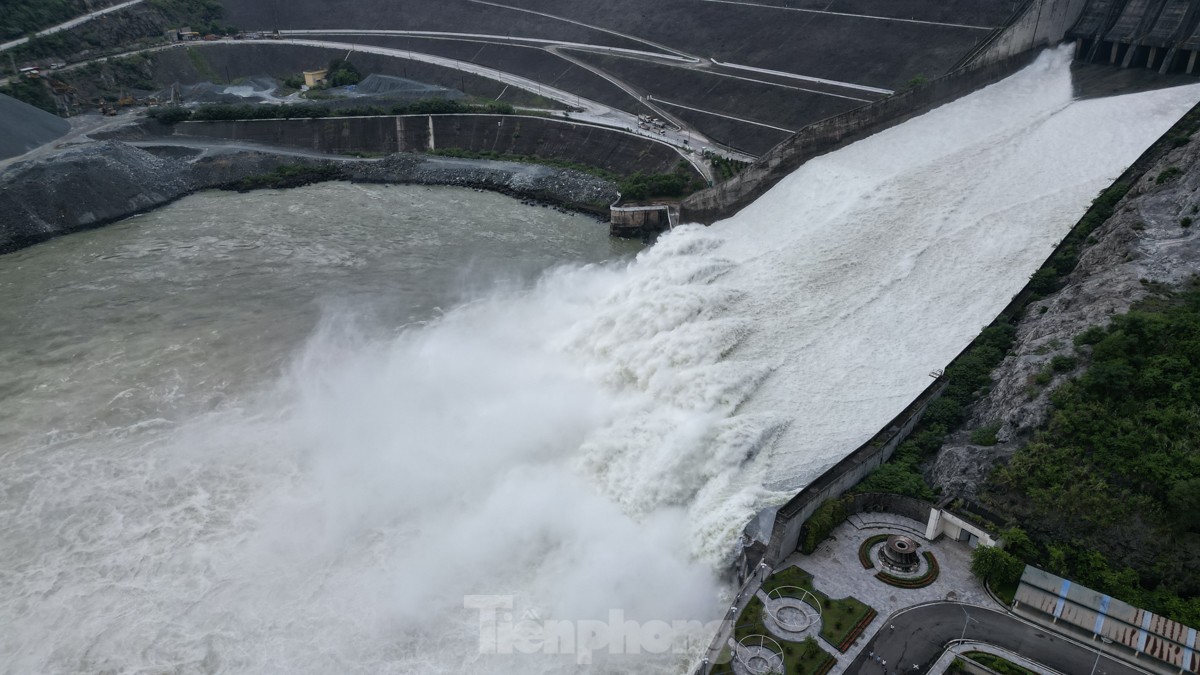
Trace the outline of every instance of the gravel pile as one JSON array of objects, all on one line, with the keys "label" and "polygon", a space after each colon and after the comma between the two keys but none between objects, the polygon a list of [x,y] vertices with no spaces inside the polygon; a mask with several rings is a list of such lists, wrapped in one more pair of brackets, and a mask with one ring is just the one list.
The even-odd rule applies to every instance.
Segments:
[{"label": "gravel pile", "polygon": [[398,153],[378,162],[356,164],[346,168],[349,179],[370,182],[407,183],[430,185],[447,185],[495,191],[519,198],[607,215],[607,206],[619,196],[614,183],[586,173],[531,164],[498,161],[435,157]]},{"label": "gravel pile", "polygon": [[46,159],[17,163],[0,173],[0,254],[56,236],[109,223],[161,206],[194,191],[216,187],[237,188],[243,179],[270,174],[282,165],[333,166],[338,170],[318,174],[317,181],[330,178],[364,182],[455,186],[503,193],[531,203],[587,212],[607,218],[607,206],[619,196],[614,183],[582,172],[521,163],[399,154],[377,161],[347,161],[252,151],[200,154],[197,150],[159,146],[144,150],[112,139],[73,147]]},{"label": "gravel pile", "polygon": [[70,129],[70,124],[66,120],[7,96],[0,94],[0,160],[20,155],[62,136]]}]

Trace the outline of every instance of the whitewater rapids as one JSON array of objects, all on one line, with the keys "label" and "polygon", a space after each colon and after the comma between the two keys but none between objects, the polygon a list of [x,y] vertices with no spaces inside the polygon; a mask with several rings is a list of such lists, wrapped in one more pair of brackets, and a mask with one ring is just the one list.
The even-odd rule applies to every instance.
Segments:
[{"label": "whitewater rapids", "polygon": [[[366,336],[332,309],[280,376],[254,383],[253,391],[174,421],[146,415],[76,436],[41,427],[8,435],[0,460],[0,670],[6,673],[562,673],[584,671],[575,654],[479,654],[479,613],[463,607],[466,595],[513,595],[519,616],[566,620],[605,618],[615,608],[634,621],[719,618],[727,600],[719,578],[743,527],[759,510],[781,501],[867,438],[929,384],[928,371],[942,367],[1008,302],[1102,189],[1200,98],[1200,85],[1105,99],[1072,102],[1068,53],[1059,50],[1004,82],[803,166],[736,217],[709,227],[680,227],[628,263],[559,267],[529,286],[480,293],[431,322]],[[702,633],[688,654],[597,655],[593,672],[683,672],[708,638]],[[133,352],[92,368],[137,368]],[[249,340],[236,371],[251,371],[256,346]],[[14,385],[15,397],[56,385]]]}]

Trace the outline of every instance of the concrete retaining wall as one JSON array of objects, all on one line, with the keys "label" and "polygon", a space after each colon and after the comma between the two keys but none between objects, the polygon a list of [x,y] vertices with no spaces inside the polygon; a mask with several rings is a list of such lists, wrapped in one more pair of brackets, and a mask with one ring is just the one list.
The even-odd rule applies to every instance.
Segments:
[{"label": "concrete retaining wall", "polygon": [[674,148],[664,143],[632,134],[562,119],[515,115],[454,114],[267,120],[185,122],[176,125],[174,135],[227,139],[337,154],[359,153],[378,154],[454,149],[555,159],[598,167],[618,174],[671,172],[683,158]]},{"label": "concrete retaining wall", "polygon": [[610,206],[610,234],[614,236],[627,237],[641,237],[669,229],[672,225],[671,221],[670,208],[666,203],[646,206]]},{"label": "concrete retaining wall", "polygon": [[1076,22],[1088,0],[1032,0],[1008,28],[972,59],[972,65],[980,65],[1002,61],[1024,52],[1057,44],[1063,40],[1067,32]]},{"label": "concrete retaining wall", "polygon": [[919,87],[810,125],[801,130],[729,180],[684,199],[681,216],[683,221],[709,224],[731,216],[756,199],[797,168],[812,158],[828,153],[901,123],[1002,79],[1030,63],[1036,55],[1030,51],[953,72]]},{"label": "concrete retaining wall", "polygon": [[935,506],[929,502],[915,498],[891,493],[861,493],[852,495],[847,510],[847,514],[872,513],[890,513],[900,515],[922,523],[928,523],[931,513],[935,510]]},{"label": "concrete retaining wall", "polygon": [[872,438],[828,470],[777,510],[764,557],[765,562],[773,568],[798,547],[803,525],[822,502],[842,495],[890,458],[897,446],[907,438],[930,403],[937,399],[949,382],[943,377],[936,380],[928,387],[905,409]]}]

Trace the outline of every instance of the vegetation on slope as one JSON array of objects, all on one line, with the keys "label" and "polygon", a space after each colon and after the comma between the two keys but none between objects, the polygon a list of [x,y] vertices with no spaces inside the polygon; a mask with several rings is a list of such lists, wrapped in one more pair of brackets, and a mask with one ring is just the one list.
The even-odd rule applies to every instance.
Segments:
[{"label": "vegetation on slope", "polygon": [[705,187],[704,182],[692,172],[690,166],[682,159],[674,172],[658,174],[646,174],[638,172],[621,180],[618,187],[624,201],[637,201],[655,198],[678,198]]},{"label": "vegetation on slope", "polygon": [[46,86],[40,81],[21,78],[13,80],[7,85],[0,88],[0,94],[6,95],[39,108],[48,112],[57,114],[57,108],[54,100]]},{"label": "vegetation on slope", "polygon": [[941,397],[932,403],[909,439],[900,445],[890,461],[877,469],[853,489],[857,492],[888,492],[928,500],[935,496],[931,487],[927,484],[921,471],[921,465],[936,454],[949,432],[957,428],[966,416],[967,408],[990,389],[992,382],[991,373],[1000,363],[1011,347],[1016,335],[1015,321],[1010,315],[1004,314],[982,331],[969,348],[947,367],[945,374],[949,381],[947,388]]},{"label": "vegetation on slope", "polygon": [[[0,17],[0,40],[6,41],[62,23],[89,12],[88,6],[101,8],[99,3],[82,0],[6,0],[3,13]],[[116,4],[114,0],[105,5]]]},{"label": "vegetation on slope", "polygon": [[1047,426],[993,477],[987,497],[990,504],[1023,524],[1035,544],[1030,562],[1088,586],[1194,626],[1200,624],[1200,579],[1196,561],[1200,559],[1200,290],[1195,288],[1153,299],[1127,314],[1114,317],[1108,328],[1093,327],[1075,339],[1080,354],[1092,357],[1090,367],[1079,379],[1066,383],[1051,395],[1054,410]]},{"label": "vegetation on slope", "polygon": [[[187,25],[201,34],[237,32],[234,28],[221,25],[222,6],[219,0],[147,0],[143,3],[106,15],[102,18],[84,23],[71,29],[32,39],[27,43],[13,50],[17,61],[55,57],[65,59],[69,56],[87,52],[93,56],[98,52],[122,51],[139,45],[146,46],[152,42],[162,42],[165,30]],[[51,3],[64,2],[83,4],[81,0],[46,0]],[[81,9],[57,23],[86,13]]]},{"label": "vegetation on slope", "polygon": [[[1035,384],[1046,385],[1055,372],[1069,372],[1079,360],[1094,359],[1086,374],[1052,394],[1053,415],[1031,444],[1019,450],[1010,466],[996,473],[985,494],[989,506],[1002,520],[1027,526],[1029,535],[1014,526],[1001,534],[1009,550],[976,554],[975,572],[990,579],[996,592],[1011,594],[1025,561],[1184,623],[1200,626],[1200,578],[1195,560],[1200,559],[1200,467],[1197,366],[1200,292],[1193,288],[1142,305],[1107,328],[1094,327],[1078,339],[1078,355],[1056,357]],[[1061,289],[1093,232],[1106,222],[1132,185],[1171,149],[1187,144],[1200,126],[1200,106],[1195,107],[1138,159],[1134,166],[1098,198],[1013,303],[945,371],[951,382],[945,396],[933,404],[908,441],[899,447],[891,460],[854,488],[858,492],[890,492],[927,499],[935,496],[920,470],[939,450],[946,432],[960,428],[968,406],[991,390],[990,374],[1013,345],[1016,324],[1029,303]],[[995,444],[994,426],[973,431],[972,443]],[[1156,186],[1174,181],[1183,171],[1172,166],[1154,176]]]}]

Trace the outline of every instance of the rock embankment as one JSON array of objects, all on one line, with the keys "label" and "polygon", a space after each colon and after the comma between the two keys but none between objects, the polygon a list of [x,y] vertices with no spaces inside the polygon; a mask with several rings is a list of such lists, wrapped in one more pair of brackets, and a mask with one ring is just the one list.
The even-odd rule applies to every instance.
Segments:
[{"label": "rock embankment", "polygon": [[[1157,287],[1174,287],[1200,274],[1200,143],[1179,137],[1176,146],[1157,159],[1132,185],[1111,216],[1090,238],[1064,288],[1030,304],[1018,325],[1015,346],[993,374],[994,387],[972,407],[966,430],[999,424],[996,445],[982,446],[969,443],[969,431],[958,432],[940,451],[930,470],[929,480],[947,493],[973,498],[997,462],[1005,461],[1046,421],[1050,413],[1050,394],[1060,383],[1079,374],[1086,364],[1086,354],[1075,351],[1073,338],[1093,325],[1105,325],[1114,314],[1123,313]],[[1050,365],[1057,355],[1059,368]]]},{"label": "rock embankment", "polygon": [[540,165],[513,162],[451,158],[398,153],[378,162],[353,164],[346,167],[344,173],[349,180],[364,182],[405,183],[428,185],[450,185],[495,191],[519,198],[551,203],[608,217],[608,206],[620,196],[612,182],[583,172],[553,168]]},{"label": "rock embankment", "polygon": [[[269,186],[286,187],[319,179],[458,186],[502,192],[518,198],[547,202],[570,209],[607,215],[606,206],[618,197],[615,184],[588,174],[530,164],[406,155],[396,155],[380,160],[348,160],[230,148],[198,148],[167,145],[143,148],[111,140],[76,146],[47,158],[16,163],[0,174],[0,253],[12,251],[56,236],[109,223],[156,208],[195,191],[213,188],[239,189],[264,183],[255,177],[270,176]],[[281,169],[300,165],[321,171],[285,172]]]}]

